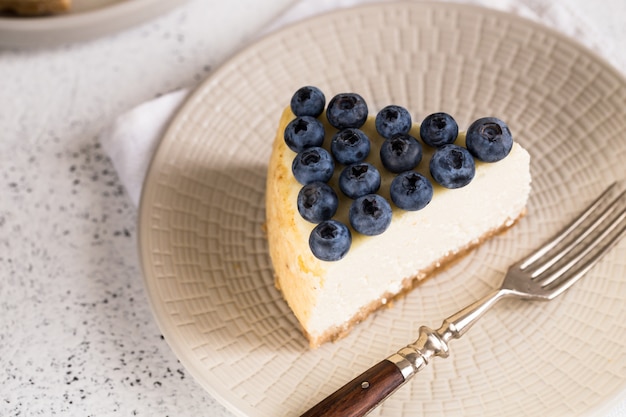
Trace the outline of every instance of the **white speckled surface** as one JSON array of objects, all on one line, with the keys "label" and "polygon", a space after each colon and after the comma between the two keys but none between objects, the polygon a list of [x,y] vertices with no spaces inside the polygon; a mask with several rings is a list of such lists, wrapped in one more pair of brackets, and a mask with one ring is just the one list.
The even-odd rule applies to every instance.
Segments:
[{"label": "white speckled surface", "polygon": [[111,164],[97,142],[97,134],[119,114],[141,102],[167,92],[199,82],[224,58],[241,46],[289,3],[284,0],[266,2],[262,7],[252,0],[194,1],[158,19],[134,29],[94,41],[33,51],[0,50],[0,375],[0,416],[112,416],[231,416],[228,412],[189,377],[161,336],[153,317],[145,294],[136,252],[136,210],[119,182]]},{"label": "white speckled surface", "polygon": [[[37,50],[0,50],[0,374],[0,416],[66,415],[95,416],[124,415],[228,417],[232,416],[189,377],[161,336],[152,316],[142,283],[136,249],[136,211],[97,140],[97,134],[119,114],[141,102],[181,87],[195,85],[226,57],[246,43],[289,4],[290,0],[257,1],[233,0],[224,3],[195,0],[158,19],[121,33],[92,41]],[[612,63],[626,74],[626,30],[623,25],[626,5],[622,0],[605,0],[600,8],[597,3],[575,0],[567,4],[587,20],[600,37],[614,41],[608,51]],[[613,417],[626,415],[624,405],[607,412]]]}]

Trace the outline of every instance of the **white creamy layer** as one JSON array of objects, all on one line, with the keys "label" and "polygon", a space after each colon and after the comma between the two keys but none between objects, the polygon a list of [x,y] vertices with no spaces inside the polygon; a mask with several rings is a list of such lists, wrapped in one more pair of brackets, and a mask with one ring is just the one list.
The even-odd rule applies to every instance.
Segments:
[{"label": "white creamy layer", "polygon": [[475,243],[485,235],[517,219],[524,210],[530,190],[529,153],[516,143],[511,152],[505,159],[495,163],[477,163],[476,175],[470,184],[460,189],[448,190],[436,185],[434,198],[428,206],[418,212],[407,212],[394,208],[392,224],[382,235],[370,237],[353,234],[353,245],[345,258],[336,262],[323,262],[325,269],[323,288],[317,291],[317,298],[305,328],[315,337],[332,327],[346,323],[361,309],[387,293],[396,294],[402,290],[402,280],[415,276],[417,272],[430,268],[433,264]]}]

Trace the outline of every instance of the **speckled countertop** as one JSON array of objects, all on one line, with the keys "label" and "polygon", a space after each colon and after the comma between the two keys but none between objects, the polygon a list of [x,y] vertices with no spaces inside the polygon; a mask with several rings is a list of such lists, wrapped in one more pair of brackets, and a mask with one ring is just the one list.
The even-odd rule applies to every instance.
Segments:
[{"label": "speckled countertop", "polygon": [[[136,249],[136,212],[98,140],[98,134],[121,113],[144,101],[185,86],[193,86],[205,78],[215,66],[248,41],[292,2],[285,0],[258,2],[251,0],[230,0],[222,3],[197,0],[188,3],[163,16],[129,30],[95,40],[33,50],[0,50],[0,416],[68,415],[93,416],[124,415],[229,417],[229,413],[189,377],[162,337],[153,318],[143,285]],[[623,27],[626,9],[622,0],[605,1],[605,8],[579,0],[572,3],[603,36],[615,37],[616,51],[621,51],[613,63],[626,73],[626,33]]]},{"label": "speckled countertop", "polygon": [[241,47],[289,3],[283,0],[263,3],[263,7],[252,0],[230,0],[219,5],[203,0],[190,2],[162,17],[132,29],[97,40],[37,50],[0,50],[0,416],[106,416],[110,415],[177,416],[227,416],[231,415],[188,376],[162,337],[153,318],[143,286],[137,255],[136,209],[128,199],[112,165],[98,143],[98,133],[124,111],[144,101],[184,86],[193,86],[236,49]]}]

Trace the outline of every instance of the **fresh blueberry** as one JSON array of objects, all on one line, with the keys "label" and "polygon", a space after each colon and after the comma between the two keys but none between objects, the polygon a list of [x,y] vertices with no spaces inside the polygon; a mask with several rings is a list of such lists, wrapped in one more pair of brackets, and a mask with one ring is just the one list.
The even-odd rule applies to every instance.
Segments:
[{"label": "fresh blueberry", "polygon": [[434,180],[441,185],[447,188],[459,188],[468,184],[473,178],[475,174],[475,164],[472,156],[467,149],[453,144],[449,144],[437,149],[430,160],[430,172]]},{"label": "fresh blueberry", "polygon": [[422,145],[413,137],[407,134],[397,134],[385,140],[382,145],[380,151],[380,159],[385,168],[391,172],[398,173],[413,169],[418,165],[422,158]]},{"label": "fresh blueberry", "polygon": [[309,238],[309,245],[312,252],[318,259],[326,261],[336,261],[342,259],[348,252],[352,242],[352,237],[349,228],[343,223],[331,219],[322,222],[315,227],[312,231]]},{"label": "fresh blueberry", "polygon": [[390,193],[391,199],[398,208],[409,211],[414,211],[422,209],[431,201],[433,194],[433,187],[429,180],[424,176],[414,171],[405,171],[394,178],[390,186]]},{"label": "fresh blueberry", "polygon": [[318,147],[308,148],[297,154],[292,163],[292,171],[297,181],[304,185],[314,182],[327,182],[332,176],[334,172],[334,163],[332,157],[325,149]]},{"label": "fresh blueberry", "polygon": [[339,131],[334,135],[331,141],[331,152],[335,158],[336,161],[344,165],[348,165],[353,163],[360,162],[368,156],[370,151],[370,140],[364,132],[356,128],[348,128]]},{"label": "fresh blueberry", "polygon": [[338,206],[338,198],[334,190],[328,184],[321,182],[315,182],[306,185],[300,189],[297,199],[297,205],[300,215],[306,220],[313,223],[319,223],[325,220],[329,220],[336,213]]},{"label": "fresh blueberry", "polygon": [[499,119],[494,117],[486,117],[476,120],[471,124],[466,133],[466,146],[473,156],[482,161],[489,162],[496,162],[506,157],[512,149],[513,141],[510,130],[506,123]]},{"label": "fresh blueberry", "polygon": [[380,188],[381,182],[381,176],[378,170],[373,165],[363,162],[350,165],[343,169],[339,177],[339,187],[344,194],[350,198],[355,199],[364,195],[374,193]]},{"label": "fresh blueberry", "polygon": [[318,117],[323,112],[325,105],[325,97],[323,93],[319,88],[312,86],[304,86],[297,90],[291,99],[290,106],[293,113],[297,116],[307,116]]},{"label": "fresh blueberry", "polygon": [[366,121],[368,114],[368,108],[364,99],[359,95],[355,93],[342,93],[333,97],[329,103],[326,111],[327,119],[331,125],[338,129],[353,128],[360,128]]},{"label": "fresh blueberry", "polygon": [[290,149],[297,153],[309,147],[317,147],[321,146],[324,140],[325,130],[323,124],[316,118],[309,116],[302,116],[294,119],[286,126],[284,133],[284,138],[285,142]]},{"label": "fresh blueberry", "polygon": [[362,234],[370,236],[378,235],[384,232],[389,226],[391,222],[392,212],[390,204],[381,196],[377,194],[369,194],[354,200],[349,210],[349,217],[350,223],[355,230]]},{"label": "fresh blueberry", "polygon": [[455,120],[447,113],[439,112],[427,116],[422,122],[420,126],[420,135],[423,141],[428,145],[434,147],[440,147],[444,145],[454,143],[458,135],[458,126]]},{"label": "fresh blueberry", "polygon": [[375,119],[375,125],[376,129],[381,136],[385,138],[389,138],[398,133],[408,134],[412,125],[412,119],[410,113],[403,107],[395,105],[389,105],[378,112]]}]

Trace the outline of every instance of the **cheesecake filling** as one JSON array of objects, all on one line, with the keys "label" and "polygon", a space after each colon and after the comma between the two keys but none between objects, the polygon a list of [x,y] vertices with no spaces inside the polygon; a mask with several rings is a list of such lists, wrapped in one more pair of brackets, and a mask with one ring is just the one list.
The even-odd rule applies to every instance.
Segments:
[{"label": "cheesecake filling", "polygon": [[406,212],[394,210],[392,224],[383,234],[373,237],[360,237],[345,258],[338,262],[326,263],[324,282],[317,294],[314,307],[315,313],[311,315],[305,326],[312,335],[322,335],[329,327],[350,323],[359,310],[380,299],[383,293],[388,299],[400,293],[408,286],[407,281],[424,279],[428,273],[479,243],[502,228],[511,226],[523,213],[530,190],[529,154],[516,143],[510,154],[502,161],[492,164],[482,163],[477,168],[475,177],[469,185],[459,189],[449,190],[438,187],[430,204],[418,212]]}]

